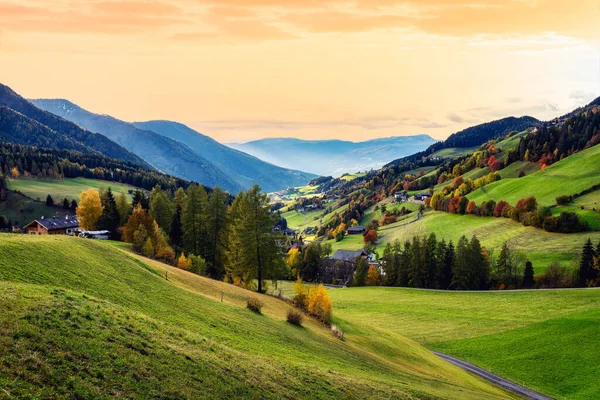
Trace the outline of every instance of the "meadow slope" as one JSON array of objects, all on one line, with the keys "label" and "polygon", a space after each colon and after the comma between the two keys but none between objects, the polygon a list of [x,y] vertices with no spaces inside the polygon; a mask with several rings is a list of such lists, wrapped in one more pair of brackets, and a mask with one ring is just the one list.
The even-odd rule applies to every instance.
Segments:
[{"label": "meadow slope", "polygon": [[600,290],[544,290],[473,292],[451,292],[382,287],[376,288],[355,288],[330,290],[336,312],[335,323],[351,332],[355,323],[366,320],[373,326],[390,334],[405,336],[435,350],[462,358],[488,370],[538,391],[557,398],[588,399],[600,397],[600,365],[597,361],[597,345],[600,341]]},{"label": "meadow slope", "polygon": [[[129,253],[119,245],[59,236],[40,237],[2,234],[0,238],[0,307],[7,312],[0,313],[0,386],[14,397],[66,397],[75,394],[82,398],[142,397],[169,398],[459,398],[473,399],[512,398],[509,394],[438,359],[416,343],[399,335],[358,323],[346,323],[346,341],[335,339],[327,329],[310,320],[304,328],[293,327],[284,321],[288,305],[272,297],[255,295],[242,289],[196,276]],[[250,295],[259,297],[265,303],[263,316],[245,310],[245,301]]]}]

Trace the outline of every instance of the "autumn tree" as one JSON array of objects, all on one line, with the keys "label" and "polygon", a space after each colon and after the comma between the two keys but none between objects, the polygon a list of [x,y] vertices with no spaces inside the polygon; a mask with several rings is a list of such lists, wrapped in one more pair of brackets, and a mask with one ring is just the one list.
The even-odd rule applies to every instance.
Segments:
[{"label": "autumn tree", "polygon": [[97,223],[103,212],[103,208],[99,194],[95,189],[88,189],[80,194],[80,200],[76,212],[79,223],[79,226],[86,230],[94,231],[97,227]]},{"label": "autumn tree", "polygon": [[328,293],[327,289],[321,284],[317,285],[309,290],[307,302],[307,309],[309,313],[321,321],[328,324],[331,320],[332,312],[332,304],[330,299]]},{"label": "autumn tree", "polygon": [[380,276],[379,269],[374,265],[370,265],[368,271],[366,281],[366,285],[371,286],[375,286],[379,285],[380,281]]},{"label": "autumn tree", "polygon": [[301,266],[302,268],[302,256],[298,248],[292,248],[287,254],[286,259],[286,263],[291,272],[292,277],[299,277]]},{"label": "autumn tree", "polygon": [[370,229],[364,236],[364,243],[369,243],[373,244],[376,243],[378,238],[377,231],[373,229]]}]

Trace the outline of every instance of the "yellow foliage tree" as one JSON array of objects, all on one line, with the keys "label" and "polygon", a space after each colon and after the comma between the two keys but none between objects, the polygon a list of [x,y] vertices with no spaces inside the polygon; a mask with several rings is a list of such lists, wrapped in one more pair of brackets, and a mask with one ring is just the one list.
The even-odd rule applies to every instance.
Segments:
[{"label": "yellow foliage tree", "polygon": [[192,264],[191,259],[187,259],[184,254],[183,252],[178,259],[177,264],[177,268],[188,270],[190,269]]},{"label": "yellow foliage tree", "polygon": [[366,280],[366,284],[369,286],[376,286],[378,285],[380,280],[380,276],[379,271],[377,267],[373,265],[372,264],[369,268]]},{"label": "yellow foliage tree", "polygon": [[76,212],[80,227],[87,230],[95,230],[97,225],[98,220],[102,215],[104,207],[102,206],[100,197],[98,192],[93,189],[88,189],[80,194],[80,200]]},{"label": "yellow foliage tree", "polygon": [[302,261],[302,256],[298,248],[292,248],[288,253],[286,259],[286,263],[288,267],[289,267],[292,274],[292,276],[298,276],[298,270],[301,265]]},{"label": "yellow foliage tree", "polygon": [[306,311],[307,305],[307,290],[300,277],[299,276],[294,285],[293,290],[295,294],[293,301],[294,306]]},{"label": "yellow foliage tree", "polygon": [[330,299],[328,293],[327,289],[321,284],[310,289],[308,294],[307,305],[308,312],[315,317],[323,322],[328,323],[330,322],[332,314],[332,304]]},{"label": "yellow foliage tree", "polygon": [[14,179],[18,178],[20,174],[18,169],[17,167],[13,167],[11,170],[11,175]]}]

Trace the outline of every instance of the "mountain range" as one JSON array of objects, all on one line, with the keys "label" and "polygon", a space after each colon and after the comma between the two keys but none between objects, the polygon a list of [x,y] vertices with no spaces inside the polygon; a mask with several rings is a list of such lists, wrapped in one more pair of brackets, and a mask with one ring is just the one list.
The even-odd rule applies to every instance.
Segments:
[{"label": "mountain range", "polygon": [[156,121],[132,123],[126,122],[107,115],[90,112],[67,100],[61,99],[35,99],[30,101],[37,107],[71,121],[91,131],[99,132],[142,158],[162,172],[201,183],[207,186],[219,186],[234,193],[257,183],[266,191],[274,191],[293,186],[302,186],[312,179],[316,175],[281,168],[225,146],[179,123],[168,121]]},{"label": "mountain range", "polygon": [[230,143],[228,146],[252,155],[268,162],[288,168],[295,168],[300,169],[324,176],[339,176],[343,174],[380,168],[391,160],[425,150],[429,146],[437,141],[426,134],[410,136],[402,136],[376,139],[360,142],[356,142],[340,140],[306,140],[290,138],[272,138],[262,139],[245,143]]}]

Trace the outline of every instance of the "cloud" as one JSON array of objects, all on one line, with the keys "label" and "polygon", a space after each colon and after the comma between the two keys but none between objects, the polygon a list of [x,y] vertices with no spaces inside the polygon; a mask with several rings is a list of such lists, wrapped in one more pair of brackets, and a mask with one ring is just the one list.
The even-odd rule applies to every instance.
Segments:
[{"label": "cloud", "polygon": [[585,102],[586,104],[590,102],[596,98],[597,97],[595,93],[587,91],[581,90],[575,90],[570,93],[569,98],[577,101],[578,102]]},{"label": "cloud", "polygon": [[447,117],[450,121],[458,123],[463,123],[466,121],[461,116],[455,113],[449,113]]}]

